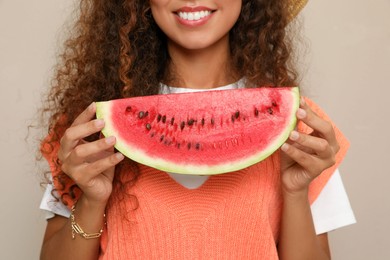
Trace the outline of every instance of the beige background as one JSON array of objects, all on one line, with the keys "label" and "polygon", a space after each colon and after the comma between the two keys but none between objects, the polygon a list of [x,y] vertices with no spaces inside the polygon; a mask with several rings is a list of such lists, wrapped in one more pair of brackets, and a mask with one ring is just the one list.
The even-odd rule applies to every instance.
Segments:
[{"label": "beige background", "polygon": [[[390,173],[389,166],[389,154],[390,144],[388,136],[390,125],[389,106],[390,85],[388,81],[390,74],[390,0],[369,1],[365,0],[339,0],[316,1],[312,0],[303,12],[308,51],[302,60],[304,86],[307,93],[323,107],[349,138],[352,144],[349,154],[341,167],[343,179],[358,221],[357,224],[332,232],[330,238],[334,259],[343,260],[390,259],[389,247],[390,243],[389,234],[390,205],[389,194]],[[40,101],[40,93],[47,87],[54,59],[60,27],[69,13],[70,1],[58,0],[0,0],[0,113],[1,117],[0,142],[2,150],[0,158],[0,231],[0,259],[37,259],[45,225],[42,213],[38,209],[42,191],[39,186],[38,168],[34,160],[34,143],[26,143],[24,139],[27,131],[28,120],[32,118]]]}]

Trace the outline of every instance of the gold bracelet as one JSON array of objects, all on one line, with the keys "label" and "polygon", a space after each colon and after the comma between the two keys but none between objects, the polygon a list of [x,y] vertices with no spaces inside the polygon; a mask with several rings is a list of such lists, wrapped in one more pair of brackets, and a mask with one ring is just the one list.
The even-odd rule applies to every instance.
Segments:
[{"label": "gold bracelet", "polygon": [[[71,216],[70,214],[72,233],[72,239],[75,239],[75,234],[79,234],[81,236],[85,239],[93,239],[98,238],[102,235],[103,229],[102,227],[99,232],[95,233],[85,233],[81,227],[76,223],[74,214],[75,210],[75,204],[72,206],[71,211]],[[105,214],[103,215],[104,219],[104,224],[106,224],[105,221],[106,216]]]}]

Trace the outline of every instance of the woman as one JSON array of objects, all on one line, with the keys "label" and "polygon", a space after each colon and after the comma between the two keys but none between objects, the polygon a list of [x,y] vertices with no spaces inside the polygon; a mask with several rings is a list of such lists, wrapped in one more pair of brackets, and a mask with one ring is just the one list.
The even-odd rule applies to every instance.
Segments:
[{"label": "woman", "polygon": [[330,259],[330,253],[326,234],[316,235],[310,206],[336,169],[349,144],[319,108],[307,99],[302,99],[297,115],[300,125],[278,152],[263,162],[240,171],[207,178],[203,176],[195,177],[198,184],[188,189],[182,187],[192,180],[180,181],[176,173],[165,173],[124,159],[123,155],[114,151],[115,137],[100,138],[99,134],[105,121],[94,119],[96,108],[93,102],[118,98],[156,94],[168,91],[194,91],[198,89],[220,89],[269,85],[278,86],[297,86],[295,70],[290,57],[292,47],[286,35],[286,26],[302,3],[298,1],[270,0],[207,0],[201,1],[159,0],[141,1],[129,0],[81,1],[80,16],[73,36],[67,42],[65,52],[44,110],[50,113],[50,135],[43,141],[42,152],[51,165],[55,195],[72,210],[68,219],[57,215],[48,221],[41,254],[42,259],[195,259],[203,258],[210,259]]}]

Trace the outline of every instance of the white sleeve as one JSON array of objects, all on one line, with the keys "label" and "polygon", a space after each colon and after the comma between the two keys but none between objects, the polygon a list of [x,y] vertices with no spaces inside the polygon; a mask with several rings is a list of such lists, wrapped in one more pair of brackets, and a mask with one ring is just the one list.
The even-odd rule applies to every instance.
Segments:
[{"label": "white sleeve", "polygon": [[45,192],[41,201],[40,208],[41,209],[45,211],[45,215],[46,219],[50,219],[50,218],[54,217],[54,214],[60,215],[69,218],[70,214],[70,210],[60,201],[59,201],[52,195],[52,191],[53,187],[52,184],[47,184],[47,186]]},{"label": "white sleeve", "polygon": [[311,206],[312,215],[315,227],[316,233],[319,234],[325,233],[348,225],[356,223],[356,220],[343,184],[340,174],[338,170],[336,170],[327,183],[316,200],[315,200]]}]

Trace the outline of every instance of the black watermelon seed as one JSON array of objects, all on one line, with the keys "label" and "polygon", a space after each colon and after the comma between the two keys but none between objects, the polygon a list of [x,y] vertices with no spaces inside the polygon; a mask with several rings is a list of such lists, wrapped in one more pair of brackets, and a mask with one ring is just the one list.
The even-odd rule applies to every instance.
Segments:
[{"label": "black watermelon seed", "polygon": [[193,119],[189,119],[188,121],[188,125],[191,126],[194,124],[195,120]]},{"label": "black watermelon seed", "polygon": [[272,108],[268,108],[267,111],[271,116],[273,113],[273,112]]},{"label": "black watermelon seed", "polygon": [[180,147],[180,143],[177,143],[176,146],[179,150]]},{"label": "black watermelon seed", "polygon": [[196,150],[199,150],[200,148],[200,144],[198,143],[197,142],[195,146]]},{"label": "black watermelon seed", "polygon": [[215,122],[213,117],[211,120],[211,125],[214,125]]},{"label": "black watermelon seed", "polygon": [[235,117],[237,120],[240,115],[240,112],[238,111],[236,111],[234,117],[235,115]]},{"label": "black watermelon seed", "polygon": [[272,101],[272,106],[276,107],[277,105],[276,101]]},{"label": "black watermelon seed", "polygon": [[235,115],[232,115],[231,118],[231,120],[234,124],[235,119]]},{"label": "black watermelon seed", "polygon": [[162,123],[166,123],[166,117],[165,114],[162,118]]},{"label": "black watermelon seed", "polygon": [[132,109],[131,106],[127,106],[126,108],[126,112],[131,112]]},{"label": "black watermelon seed", "polygon": [[151,125],[148,123],[145,125],[147,130],[151,130]]},{"label": "black watermelon seed", "polygon": [[175,121],[174,117],[173,117],[170,122],[172,126],[174,123],[174,119]]},{"label": "black watermelon seed", "polygon": [[157,122],[160,122],[162,117],[161,114],[158,114],[157,118]]},{"label": "black watermelon seed", "polygon": [[259,115],[259,112],[257,108],[256,107],[254,113],[256,117]]},{"label": "black watermelon seed", "polygon": [[202,126],[204,126],[205,122],[205,120],[206,119],[202,118],[201,123]]},{"label": "black watermelon seed", "polygon": [[141,111],[140,111],[138,115],[139,118],[141,119],[145,117],[145,112]]},{"label": "black watermelon seed", "polygon": [[191,148],[191,143],[188,143],[187,147],[189,151]]},{"label": "black watermelon seed", "polygon": [[183,120],[180,125],[180,129],[183,130],[185,126],[185,122]]},{"label": "black watermelon seed", "polygon": [[164,136],[163,134],[160,138],[160,142],[162,142],[164,140]]}]

